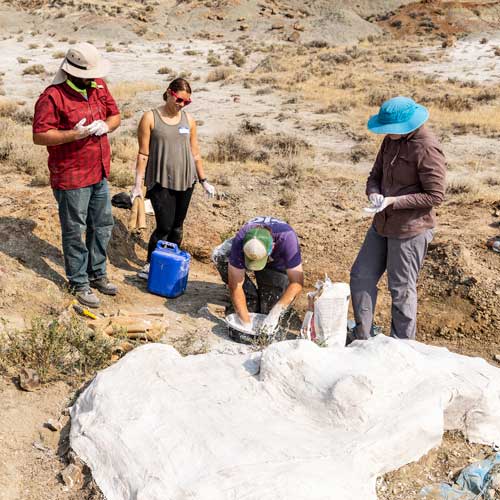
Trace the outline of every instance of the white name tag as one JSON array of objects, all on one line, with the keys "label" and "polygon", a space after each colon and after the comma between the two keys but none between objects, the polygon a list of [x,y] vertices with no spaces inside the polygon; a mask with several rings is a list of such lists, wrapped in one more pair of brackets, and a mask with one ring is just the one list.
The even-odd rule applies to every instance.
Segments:
[{"label": "white name tag", "polygon": [[190,132],[189,128],[183,127],[179,127],[179,133],[182,134],[189,134]]}]

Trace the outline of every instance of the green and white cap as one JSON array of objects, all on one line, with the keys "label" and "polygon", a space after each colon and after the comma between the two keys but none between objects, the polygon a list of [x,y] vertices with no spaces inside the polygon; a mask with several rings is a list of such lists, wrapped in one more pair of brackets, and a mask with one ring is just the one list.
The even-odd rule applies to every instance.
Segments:
[{"label": "green and white cap", "polygon": [[243,242],[243,250],[245,257],[245,266],[248,270],[257,271],[264,269],[267,263],[268,258],[271,253],[273,246],[273,240],[270,230],[262,227],[258,227],[249,230],[245,235]]}]

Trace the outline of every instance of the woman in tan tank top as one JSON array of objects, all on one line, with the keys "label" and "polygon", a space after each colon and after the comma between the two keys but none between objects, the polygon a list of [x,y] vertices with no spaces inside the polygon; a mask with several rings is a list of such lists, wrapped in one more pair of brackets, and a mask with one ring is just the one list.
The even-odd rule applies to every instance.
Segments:
[{"label": "woman in tan tank top", "polygon": [[135,186],[132,190],[131,197],[143,196],[143,183],[146,187],[146,197],[150,199],[155,212],[156,228],[150,238],[146,265],[137,275],[142,278],[148,279],[150,257],[160,239],[181,245],[183,232],[182,228],[188,209],[195,183],[200,182],[209,197],[215,196],[215,189],[206,179],[199,148],[195,120],[184,109],[191,101],[191,88],[188,82],[180,77],[171,82],[163,95],[165,104],[145,113],[139,123],[138,132],[139,152],[137,157]]}]

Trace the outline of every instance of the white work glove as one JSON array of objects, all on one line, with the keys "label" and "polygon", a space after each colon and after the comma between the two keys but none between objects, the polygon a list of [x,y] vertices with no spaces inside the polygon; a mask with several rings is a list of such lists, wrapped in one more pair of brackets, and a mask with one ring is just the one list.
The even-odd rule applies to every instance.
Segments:
[{"label": "white work glove", "polygon": [[363,210],[368,213],[375,214],[381,212],[394,203],[395,199],[394,197],[384,197],[381,195],[378,196],[382,196],[382,200],[378,205],[374,205],[372,201],[372,206],[364,208]]},{"label": "white work glove", "polygon": [[279,322],[282,315],[286,308],[282,304],[278,303],[273,306],[273,307],[262,323],[261,329],[262,333],[269,335],[273,334],[278,327]]},{"label": "white work glove", "polygon": [[86,118],[83,118],[75,125],[73,129],[78,132],[78,139],[81,139],[87,137],[92,134],[88,131],[88,126],[84,126],[85,122],[86,122]]},{"label": "white work glove", "polygon": [[372,206],[378,207],[379,206],[383,203],[384,197],[382,194],[374,193],[373,193],[369,195],[369,201],[371,202]]},{"label": "white work glove", "polygon": [[93,122],[87,127],[90,134],[91,135],[101,136],[108,133],[109,131],[109,126],[102,120],[97,120]]},{"label": "white work glove", "polygon": [[215,197],[216,191],[215,187],[209,183],[206,180],[201,183],[203,188],[205,191],[209,199]]},{"label": "white work glove", "polygon": [[136,170],[135,182],[134,186],[131,191],[130,193],[131,203],[133,204],[135,198],[138,197],[143,197],[143,192],[142,188],[143,180],[143,176],[138,174]]},{"label": "white work glove", "polygon": [[142,199],[143,195],[142,188],[137,186],[134,186],[131,191],[130,194],[131,202],[133,205],[134,199],[137,197],[141,197]]}]

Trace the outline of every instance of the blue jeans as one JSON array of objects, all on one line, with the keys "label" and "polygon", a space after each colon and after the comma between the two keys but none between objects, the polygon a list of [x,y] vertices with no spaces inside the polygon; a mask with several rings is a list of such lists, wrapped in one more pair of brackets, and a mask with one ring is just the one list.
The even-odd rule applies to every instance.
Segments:
[{"label": "blue jeans", "polygon": [[[103,178],[101,182],[87,187],[69,190],[52,190],[59,206],[59,215],[62,233],[62,242],[66,274],[71,288],[75,290],[86,289],[89,285],[89,280],[95,280],[106,276],[106,251],[111,235],[114,223],[107,180]],[[85,242],[83,237],[85,232]]]}]

